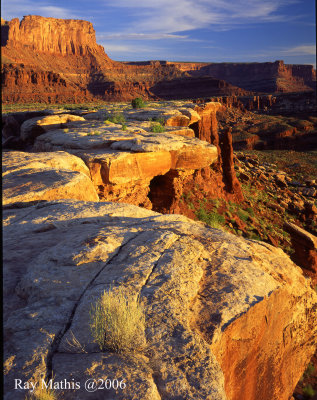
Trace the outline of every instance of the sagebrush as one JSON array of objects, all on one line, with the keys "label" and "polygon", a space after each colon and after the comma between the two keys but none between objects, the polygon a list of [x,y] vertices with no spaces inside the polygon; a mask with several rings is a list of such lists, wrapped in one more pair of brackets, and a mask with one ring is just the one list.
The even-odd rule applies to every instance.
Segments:
[{"label": "sagebrush", "polygon": [[145,321],[143,305],[135,299],[129,298],[124,294],[122,290],[115,291],[105,291],[95,305],[92,306],[90,313],[91,325],[91,330],[94,340],[99,346],[102,351],[110,350],[118,353],[127,352],[131,352],[139,350],[143,348],[145,344],[145,337],[144,333],[145,327]]}]

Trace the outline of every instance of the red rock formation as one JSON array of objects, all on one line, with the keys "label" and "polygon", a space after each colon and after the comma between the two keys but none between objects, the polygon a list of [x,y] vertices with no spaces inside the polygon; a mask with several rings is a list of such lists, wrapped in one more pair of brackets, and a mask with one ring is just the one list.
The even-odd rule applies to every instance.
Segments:
[{"label": "red rock formation", "polygon": [[38,16],[29,15],[22,18],[21,23],[17,17],[8,23],[8,33],[6,45],[9,47],[26,46],[30,49],[40,52],[67,55],[72,55],[82,56],[88,53],[104,53],[103,47],[96,44],[95,33],[93,26],[90,22],[81,20],[46,18]]},{"label": "red rock formation", "polygon": [[284,228],[291,236],[292,245],[295,251],[295,252],[292,258],[298,265],[304,268],[317,272],[317,237],[313,235],[301,228],[294,224],[290,223],[285,223]]},{"label": "red rock formation", "polygon": [[239,180],[237,179],[236,174],[234,169],[233,152],[232,142],[231,127],[223,132],[220,146],[221,150],[222,166],[223,174],[227,187],[227,191],[230,193],[234,193],[236,197],[239,201],[243,201],[244,198]]},{"label": "red rock formation", "polygon": [[[220,108],[218,103],[208,103],[195,108],[200,116],[200,120],[191,125],[195,132],[195,136],[216,146],[218,151],[218,163],[213,166],[214,170],[221,174],[223,182],[225,186],[224,192],[232,194],[237,202],[244,200],[241,187],[235,173],[233,159],[233,152],[231,130],[224,133],[222,140],[219,142],[218,127],[216,113]],[[220,197],[227,197],[223,193]],[[206,191],[210,191],[207,187]]]}]

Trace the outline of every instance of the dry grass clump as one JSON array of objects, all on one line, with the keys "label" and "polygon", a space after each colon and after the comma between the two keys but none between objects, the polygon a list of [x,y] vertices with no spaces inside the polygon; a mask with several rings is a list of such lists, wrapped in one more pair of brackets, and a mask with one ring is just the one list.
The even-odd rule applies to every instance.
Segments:
[{"label": "dry grass clump", "polygon": [[134,299],[128,299],[121,289],[115,292],[111,290],[108,292],[104,291],[103,295],[91,309],[90,313],[91,323],[91,331],[95,341],[99,346],[102,351],[110,350],[118,353],[129,352],[140,350],[145,346],[145,334],[144,336],[145,323],[143,305]]},{"label": "dry grass clump", "polygon": [[33,392],[27,395],[26,400],[56,400],[59,398],[58,397],[55,391],[49,388],[43,387],[41,386],[43,385],[40,385],[36,387]]}]

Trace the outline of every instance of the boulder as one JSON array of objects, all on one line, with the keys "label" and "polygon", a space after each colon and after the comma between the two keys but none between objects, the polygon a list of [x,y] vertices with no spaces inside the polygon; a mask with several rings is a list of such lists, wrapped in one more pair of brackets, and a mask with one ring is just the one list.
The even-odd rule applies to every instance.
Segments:
[{"label": "boulder", "polygon": [[299,265],[304,268],[317,272],[317,237],[303,229],[292,223],[288,223],[284,223],[284,228],[291,236],[292,245],[295,252],[293,256],[293,260]]},{"label": "boulder", "polygon": [[15,137],[19,136],[20,132],[20,126],[16,119],[12,116],[10,114],[8,115],[3,116],[2,121],[2,139],[6,139],[10,137]]},{"label": "boulder", "polygon": [[67,122],[82,121],[86,121],[83,117],[70,114],[54,114],[56,115],[51,115],[43,117],[35,117],[28,120],[22,123],[21,127],[21,131],[20,135],[22,140],[26,142],[33,142],[36,137],[50,130],[53,130],[57,128],[66,127]]},{"label": "boulder", "polygon": [[[72,200],[50,202],[28,203],[6,206],[4,210],[4,325],[5,399],[25,399],[26,391],[14,389],[14,378],[39,384],[42,378],[54,379],[54,383],[78,382],[79,389],[68,390],[59,386],[58,395],[66,399],[141,399],[288,400],[315,350],[317,294],[310,287],[301,270],[281,250],[264,243],[244,239],[177,215],[163,215],[123,203],[84,202]],[[103,292],[120,288],[125,291],[127,298],[137,298],[144,303],[146,347],[133,353],[118,354],[100,350],[92,337],[90,311]],[[125,381],[126,390],[99,390],[89,394],[83,387],[87,379],[116,379]]]},{"label": "boulder", "polygon": [[79,158],[75,156],[64,152],[40,153],[27,153],[15,151],[9,151],[3,153],[3,204],[7,204],[17,202],[23,202],[39,200],[72,199],[95,201],[99,200],[97,193],[91,180],[89,170],[83,161]]}]

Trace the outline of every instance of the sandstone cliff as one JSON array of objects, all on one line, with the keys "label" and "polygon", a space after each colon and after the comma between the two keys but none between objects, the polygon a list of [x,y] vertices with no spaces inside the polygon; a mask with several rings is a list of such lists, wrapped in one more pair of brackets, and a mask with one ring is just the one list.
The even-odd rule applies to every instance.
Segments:
[{"label": "sandstone cliff", "polygon": [[104,53],[103,47],[96,44],[95,31],[91,23],[86,21],[81,20],[46,18],[38,16],[29,15],[24,17],[20,22],[18,18],[11,20],[8,24],[8,32],[6,45],[10,47],[21,46],[26,46],[30,49],[39,52],[51,53],[55,54],[84,56],[88,53]]}]

